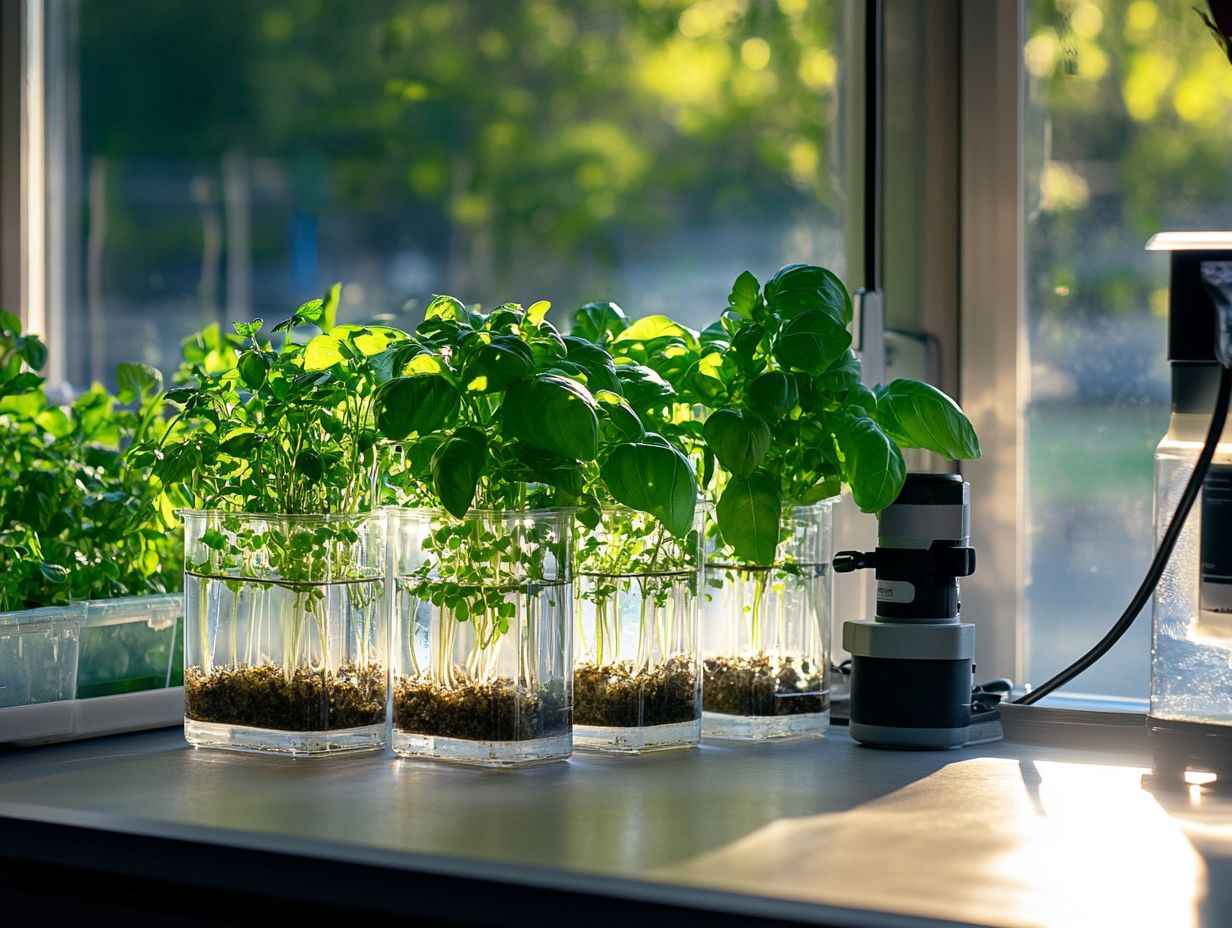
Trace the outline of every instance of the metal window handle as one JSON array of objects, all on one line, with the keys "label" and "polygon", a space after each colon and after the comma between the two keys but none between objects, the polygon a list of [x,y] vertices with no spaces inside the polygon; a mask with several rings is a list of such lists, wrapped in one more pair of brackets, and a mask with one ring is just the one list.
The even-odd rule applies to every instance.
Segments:
[{"label": "metal window handle", "polygon": [[882,291],[862,289],[854,293],[853,348],[860,354],[863,380],[870,387],[884,382],[886,365],[884,303]]}]

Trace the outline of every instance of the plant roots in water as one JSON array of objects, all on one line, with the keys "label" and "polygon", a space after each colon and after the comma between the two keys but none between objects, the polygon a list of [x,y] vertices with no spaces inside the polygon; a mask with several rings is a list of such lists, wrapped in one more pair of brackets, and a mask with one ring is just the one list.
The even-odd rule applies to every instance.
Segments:
[{"label": "plant roots in water", "polygon": [[570,710],[566,702],[563,682],[558,681],[536,688],[521,686],[508,679],[464,683],[450,687],[413,679],[402,679],[394,685],[394,728],[408,733],[483,741],[525,741],[564,733],[570,730]]},{"label": "plant roots in water", "polygon": [[787,657],[774,661],[764,654],[751,657],[720,657],[707,659],[704,663],[703,704],[704,711],[739,716],[767,716],[818,713],[825,709],[821,676],[805,661],[798,670],[794,658]]},{"label": "plant roots in water", "polygon": [[254,666],[219,667],[207,674],[195,666],[185,670],[185,716],[195,721],[286,731],[315,731],[347,729],[380,724],[384,722],[386,703],[386,677],[384,669],[377,665],[361,667],[346,662],[335,672],[297,668],[289,681],[282,667],[272,663]]},{"label": "plant roots in water", "polygon": [[684,658],[671,658],[663,664],[635,673],[632,660],[603,665],[586,664],[576,667],[574,675],[574,720],[577,725],[612,727],[642,727],[691,721],[700,717],[696,696],[696,672],[692,661]]}]

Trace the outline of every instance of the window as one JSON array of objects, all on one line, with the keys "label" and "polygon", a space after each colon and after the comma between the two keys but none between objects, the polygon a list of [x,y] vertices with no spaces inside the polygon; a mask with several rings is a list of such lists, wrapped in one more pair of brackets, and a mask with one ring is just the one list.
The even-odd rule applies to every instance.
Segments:
[{"label": "window", "polygon": [[[614,298],[634,314],[664,311],[699,320],[711,313],[740,269],[766,272],[787,257],[823,262],[861,286],[865,154],[858,131],[864,15],[879,11],[886,30],[884,152],[886,318],[899,335],[887,355],[891,374],[933,378],[960,397],[980,428],[986,457],[969,468],[980,570],[964,587],[964,613],[979,626],[979,674],[1041,681],[1099,637],[1129,596],[1151,553],[1151,449],[1167,424],[1163,305],[1167,264],[1141,247],[1159,229],[1225,228],[1232,211],[1232,70],[1187,0],[869,0],[631,0],[607,3],[242,0],[172,5],[149,0],[29,0],[45,16],[48,231],[47,317],[55,375],[79,386],[135,354],[168,371],[186,332],[258,314],[273,319],[337,279],[345,283],[343,312],[355,318],[389,315],[407,326],[433,290],[486,302],[551,298],[563,312],[588,299]],[[1123,697],[1145,695],[1150,635],[1146,619],[1077,687]]]},{"label": "window", "polygon": [[732,279],[746,267],[766,275],[787,257],[819,261],[844,274],[849,179],[844,126],[850,109],[846,73],[851,18],[844,2],[725,0],[571,3],[566,0],[321,3],[317,0],[229,0],[173,4],[152,0],[47,0],[49,175],[53,283],[47,310],[54,373],[75,385],[107,379],[117,361],[135,356],[166,371],[175,367],[180,339],[202,326],[262,315],[273,322],[335,280],[344,281],[342,314],[354,319],[389,314],[408,324],[433,291],[485,302],[553,300],[562,315],[586,300],[614,298],[633,314],[666,311],[701,320],[723,303]]},{"label": "window", "polygon": [[[1024,654],[1027,679],[1040,682],[1078,656],[1107,630],[1140,581],[1155,547],[1151,524],[1153,447],[1167,429],[1169,388],[1166,360],[1167,259],[1142,251],[1147,238],[1156,231],[1226,228],[1232,212],[1232,68],[1188,0],[1029,0],[1023,61],[1026,73],[1025,262],[1029,397],[1025,410],[1026,552]],[[1150,622],[1146,614],[1110,654],[1071,686],[1078,691],[1144,697],[1149,686]]]}]

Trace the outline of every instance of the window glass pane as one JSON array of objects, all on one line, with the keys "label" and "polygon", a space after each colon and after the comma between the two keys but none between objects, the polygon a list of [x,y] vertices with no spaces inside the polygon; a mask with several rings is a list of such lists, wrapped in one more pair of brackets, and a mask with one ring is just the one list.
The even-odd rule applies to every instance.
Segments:
[{"label": "window glass pane", "polygon": [[840,128],[846,43],[845,3],[796,0],[613,0],[583,4],[562,0],[349,0],[214,0],[181,4],[154,0],[62,0],[53,3],[59,66],[69,89],[55,100],[64,208],[63,299],[52,315],[72,383],[107,378],[116,361],[139,357],[166,370],[174,366],[181,337],[200,326],[260,315],[273,322],[335,280],[344,281],[342,316],[354,320],[392,313],[406,325],[434,291],[482,302],[553,300],[560,318],[582,301],[611,297],[635,315],[664,311],[698,322],[715,317],[735,276],[747,267],[764,276],[788,259],[819,261],[844,272],[845,169]]},{"label": "window glass pane", "polygon": [[[1029,0],[1027,28],[1026,275],[1030,378],[1026,452],[1028,561],[1026,636],[1028,679],[1039,683],[1087,649],[1111,626],[1140,582],[1152,552],[1152,450],[1168,426],[1166,339],[1167,258],[1142,251],[1147,237],[1159,230],[1228,228],[1232,210],[1232,67],[1187,0]],[[1076,691],[1145,697],[1149,682],[1150,608],[1105,660],[1070,685]]]}]

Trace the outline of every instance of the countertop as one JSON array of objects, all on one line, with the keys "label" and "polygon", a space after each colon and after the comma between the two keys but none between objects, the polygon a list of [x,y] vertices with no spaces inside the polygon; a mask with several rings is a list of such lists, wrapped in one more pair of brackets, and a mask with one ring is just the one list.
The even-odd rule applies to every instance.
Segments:
[{"label": "countertop", "polygon": [[1141,787],[1146,758],[1004,743],[947,752],[887,752],[861,748],[837,727],[826,739],[757,745],[714,741],[696,749],[636,757],[577,755],[568,762],[515,771],[475,770],[374,754],[298,759],[192,749],[175,729],[0,753],[0,862],[5,892],[74,910],[108,887],[140,886],[140,893],[117,889],[107,905],[146,911],[180,898],[179,912],[209,922],[213,904],[240,904],[288,915],[368,910],[436,923],[547,923],[565,917],[596,925],[650,918],[652,922],[726,924],[759,920],[842,925],[1232,925],[1232,800],[1194,788],[1162,800]]}]

